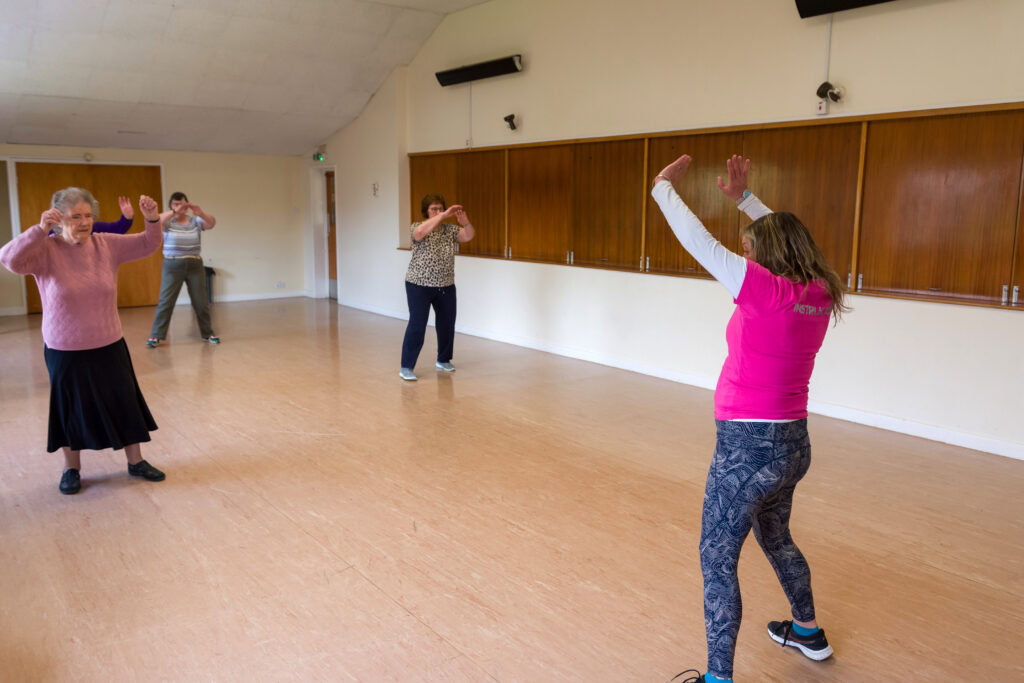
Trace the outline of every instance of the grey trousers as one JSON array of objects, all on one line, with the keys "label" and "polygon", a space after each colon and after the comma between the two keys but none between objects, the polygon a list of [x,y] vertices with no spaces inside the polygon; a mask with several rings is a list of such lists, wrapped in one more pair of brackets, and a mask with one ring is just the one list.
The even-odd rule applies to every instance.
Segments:
[{"label": "grey trousers", "polygon": [[164,258],[163,264],[160,296],[153,322],[151,337],[161,340],[165,338],[176,301],[183,283],[186,284],[192,306],[195,312],[203,339],[214,335],[210,317],[204,265],[202,259],[172,259]]}]

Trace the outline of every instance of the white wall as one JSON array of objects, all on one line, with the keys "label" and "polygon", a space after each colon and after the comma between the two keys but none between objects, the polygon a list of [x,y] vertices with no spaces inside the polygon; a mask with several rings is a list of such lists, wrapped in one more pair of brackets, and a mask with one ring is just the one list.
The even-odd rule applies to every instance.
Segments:
[{"label": "white wall", "polygon": [[[407,315],[402,284],[409,253],[396,250],[397,237],[407,226],[407,152],[463,147],[470,136],[476,146],[812,117],[816,88],[824,73],[826,19],[799,20],[793,0],[651,0],[629,3],[612,0],[497,0],[448,16],[407,69],[395,73],[357,120],[329,140],[329,158],[339,164],[340,303],[402,317]],[[1024,459],[1024,421],[1016,419],[1024,377],[1024,316],[1022,312],[852,296],[853,313],[826,338],[811,386],[811,410]],[[705,386],[712,387],[725,354],[724,328],[733,304],[715,283],[690,279],[458,257],[459,330]],[[1024,99],[1024,48],[1014,28],[1024,25],[1024,3],[1017,0],[902,0],[835,15],[830,79],[846,87],[847,101],[831,111],[837,115]],[[471,125],[468,87],[439,88],[432,74],[437,70],[514,53],[523,53],[525,72],[473,84]],[[521,119],[520,131],[509,132],[500,117],[515,112]],[[379,199],[368,196],[374,180],[383,188]]]},{"label": "white wall", "polygon": [[[91,152],[95,163],[109,162],[162,164],[165,201],[171,192],[179,190],[218,219],[217,227],[203,235],[203,260],[217,271],[214,286],[215,298],[221,301],[304,295],[306,291],[304,259],[304,227],[307,221],[306,186],[301,174],[303,164],[299,157],[175,152],[169,151],[54,147],[44,146],[0,145],[0,160],[6,157],[29,161],[54,159],[81,162],[84,153]],[[0,303],[14,298],[22,304],[21,285],[15,276],[0,278]],[[0,244],[10,240],[10,229],[0,236]]]},{"label": "white wall", "polygon": [[[337,205],[339,301],[368,307],[377,296],[388,299],[392,289],[400,295],[401,307],[389,302],[385,309],[392,313],[404,309],[403,275],[395,275],[396,269],[402,270],[403,259],[408,260],[408,252],[398,251],[397,226],[406,224],[408,182],[407,161],[403,143],[405,123],[401,116],[404,110],[405,68],[395,70],[373,97],[360,117],[328,141],[326,152],[327,162],[336,165],[336,199]],[[379,192],[373,197],[372,186],[378,182]]]}]

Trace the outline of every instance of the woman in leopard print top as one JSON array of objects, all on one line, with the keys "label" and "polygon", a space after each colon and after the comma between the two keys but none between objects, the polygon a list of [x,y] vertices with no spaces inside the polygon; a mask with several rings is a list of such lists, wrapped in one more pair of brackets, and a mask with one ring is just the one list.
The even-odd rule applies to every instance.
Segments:
[{"label": "woman in leopard print top", "polygon": [[[411,225],[412,252],[405,283],[409,308],[409,320],[403,343],[400,376],[407,381],[414,381],[416,377],[413,370],[423,344],[430,307],[434,307],[438,349],[436,367],[442,371],[453,372],[455,368],[450,362],[453,354],[454,333],[456,313],[456,290],[454,282],[454,257],[457,243],[469,242],[475,235],[475,231],[461,205],[456,204],[446,208],[443,196],[430,194],[424,197],[421,203],[421,211],[425,220]],[[458,225],[444,222],[453,216],[457,217]]]}]

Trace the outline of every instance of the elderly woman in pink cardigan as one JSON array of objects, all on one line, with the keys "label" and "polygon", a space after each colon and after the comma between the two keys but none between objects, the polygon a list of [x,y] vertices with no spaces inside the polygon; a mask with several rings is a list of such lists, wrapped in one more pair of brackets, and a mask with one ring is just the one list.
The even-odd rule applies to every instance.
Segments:
[{"label": "elderly woman in pink cardigan", "polygon": [[94,234],[94,222],[99,205],[89,191],[72,187],[54,193],[50,209],[43,213],[39,222],[0,249],[0,262],[13,273],[34,275],[43,303],[42,335],[44,342],[44,356],[51,382],[47,452],[63,451],[65,466],[58,488],[63,494],[74,494],[80,490],[81,450],[125,449],[129,475],[160,482],[166,475],[142,458],[140,443],[150,441],[149,432],[157,428],[138,386],[122,331],[117,308],[117,275],[120,264],[147,256],[159,248],[162,240],[162,221],[156,200],[142,195],[138,205],[146,221],[145,231],[137,234]]}]

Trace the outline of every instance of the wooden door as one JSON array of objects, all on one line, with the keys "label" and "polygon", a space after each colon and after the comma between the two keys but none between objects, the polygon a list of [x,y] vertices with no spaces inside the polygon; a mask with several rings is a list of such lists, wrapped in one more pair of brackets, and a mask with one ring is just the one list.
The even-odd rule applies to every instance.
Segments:
[{"label": "wooden door", "polygon": [[[38,223],[40,216],[50,205],[53,192],[71,186],[81,187],[93,193],[101,206],[97,220],[112,222],[121,217],[116,197],[123,195],[130,197],[135,209],[135,218],[130,234],[144,231],[145,224],[138,207],[138,199],[141,194],[150,195],[163,207],[160,166],[103,165],[17,162],[16,169],[19,210],[22,231]],[[156,305],[158,299],[161,276],[162,254],[159,250],[149,257],[121,265],[118,276],[118,306],[124,307]],[[43,309],[33,276],[26,279],[27,308],[29,313],[39,313]]]},{"label": "wooden door", "polygon": [[336,246],[337,242],[336,233],[335,188],[335,174],[332,170],[325,173],[326,193],[326,205],[328,224],[328,249],[329,271],[329,280],[333,281],[337,281],[337,259]]}]

